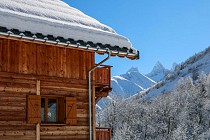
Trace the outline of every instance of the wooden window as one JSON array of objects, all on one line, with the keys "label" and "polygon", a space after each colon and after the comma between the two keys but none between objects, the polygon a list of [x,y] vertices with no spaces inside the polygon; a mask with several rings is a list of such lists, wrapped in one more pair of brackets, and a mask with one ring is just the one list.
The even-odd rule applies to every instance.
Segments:
[{"label": "wooden window", "polygon": [[65,122],[64,115],[65,114],[64,107],[65,109],[64,98],[62,97],[46,97],[42,96],[41,99],[41,122],[44,123],[63,123]]},{"label": "wooden window", "polygon": [[65,97],[48,96],[30,95],[29,97],[28,95],[27,108],[27,119],[28,123],[35,123],[52,124],[59,123],[57,124],[62,124],[66,123],[68,125],[77,125],[77,111],[76,98],[70,97],[63,98]]}]

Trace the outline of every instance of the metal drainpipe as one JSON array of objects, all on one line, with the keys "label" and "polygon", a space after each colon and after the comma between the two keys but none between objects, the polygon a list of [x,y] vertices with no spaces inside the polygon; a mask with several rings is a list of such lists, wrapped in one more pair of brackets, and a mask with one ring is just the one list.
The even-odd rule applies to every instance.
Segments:
[{"label": "metal drainpipe", "polygon": [[91,97],[92,93],[91,95],[92,91],[91,83],[92,85],[91,80],[91,72],[95,70],[97,67],[101,65],[109,59],[111,55],[111,52],[108,48],[107,52],[108,54],[107,58],[106,58],[99,63],[88,71],[89,88],[88,92],[89,96],[89,140],[92,140],[92,103],[91,99],[92,101],[92,95]]}]

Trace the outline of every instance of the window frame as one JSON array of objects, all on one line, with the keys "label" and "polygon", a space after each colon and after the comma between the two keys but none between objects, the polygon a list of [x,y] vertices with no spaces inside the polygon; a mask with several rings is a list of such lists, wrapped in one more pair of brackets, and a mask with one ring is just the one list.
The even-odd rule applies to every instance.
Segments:
[{"label": "window frame", "polygon": [[[27,102],[26,100],[27,106],[27,116],[26,120],[28,124],[33,124],[50,125],[60,125],[77,126],[78,124],[77,102],[77,98],[75,97],[50,95],[27,95]],[[41,109],[41,99],[43,98],[56,98],[58,102],[56,107],[58,106],[59,109],[57,111],[57,116],[56,118],[58,119],[57,122],[52,122],[40,121],[42,120]],[[46,116],[48,115],[43,114]]]},{"label": "window frame", "polygon": [[[42,96],[41,94],[41,99],[45,98],[43,99],[45,99],[44,116],[44,121],[41,120],[41,124],[47,125],[48,124],[65,124],[65,113],[67,112],[63,112],[64,114],[63,122],[59,122],[59,116],[58,118],[59,112],[59,107],[57,107],[62,105],[64,108],[65,110],[65,98],[64,96],[48,95],[49,96],[44,95]],[[49,122],[48,119],[48,100],[50,99],[56,99],[56,122]],[[64,100],[63,104],[59,104],[58,100],[60,99],[58,98],[62,98]],[[42,113],[41,114],[42,116]]]}]

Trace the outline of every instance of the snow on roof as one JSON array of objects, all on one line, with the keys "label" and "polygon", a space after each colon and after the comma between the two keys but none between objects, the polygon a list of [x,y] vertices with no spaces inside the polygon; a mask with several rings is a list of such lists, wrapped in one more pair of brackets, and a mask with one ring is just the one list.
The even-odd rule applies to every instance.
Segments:
[{"label": "snow on roof", "polygon": [[119,46],[120,48],[125,47],[129,49],[132,49],[134,53],[138,53],[132,46],[128,39],[118,34],[111,28],[86,15],[80,11],[59,0],[0,0],[0,26],[5,27],[8,29],[17,29],[21,31],[29,31],[33,33],[40,33],[44,35],[52,35],[56,37],[60,36],[64,38],[71,38],[75,40],[82,40],[86,42],[90,41],[96,43],[108,44],[112,46]]}]

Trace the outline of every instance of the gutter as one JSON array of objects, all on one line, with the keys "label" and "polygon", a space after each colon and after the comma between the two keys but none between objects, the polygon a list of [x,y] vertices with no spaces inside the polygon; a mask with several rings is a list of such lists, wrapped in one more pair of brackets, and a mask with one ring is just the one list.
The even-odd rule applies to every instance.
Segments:
[{"label": "gutter", "polygon": [[88,78],[89,82],[87,83],[89,83],[88,88],[89,88],[88,92],[89,96],[89,140],[92,140],[92,88],[91,84],[92,86],[91,75],[92,71],[94,71],[97,67],[101,65],[109,59],[111,55],[111,52],[108,48],[107,50],[108,56],[103,60],[88,71]]},{"label": "gutter", "polygon": [[[88,44],[84,46],[83,45],[79,43],[73,44],[69,41],[65,42],[59,42],[61,41],[57,39],[56,41],[50,40],[46,37],[44,39],[38,38],[37,37],[35,34],[31,37],[27,36],[24,35],[24,33],[18,34],[20,35],[14,34],[14,33],[10,31],[6,32],[1,32],[0,30],[0,35],[7,37],[17,38],[22,39],[24,39],[32,41],[37,41],[43,43],[47,43],[55,45],[61,45],[67,47],[77,48],[87,50],[98,52],[107,52],[107,49],[109,48],[102,48],[98,46],[96,48],[92,46],[89,44]],[[137,52],[136,53],[132,53],[128,51],[126,52],[121,51],[117,50],[111,50],[112,54],[115,55],[121,55],[125,57],[133,57],[135,59],[139,59],[139,53],[136,49]]]}]

